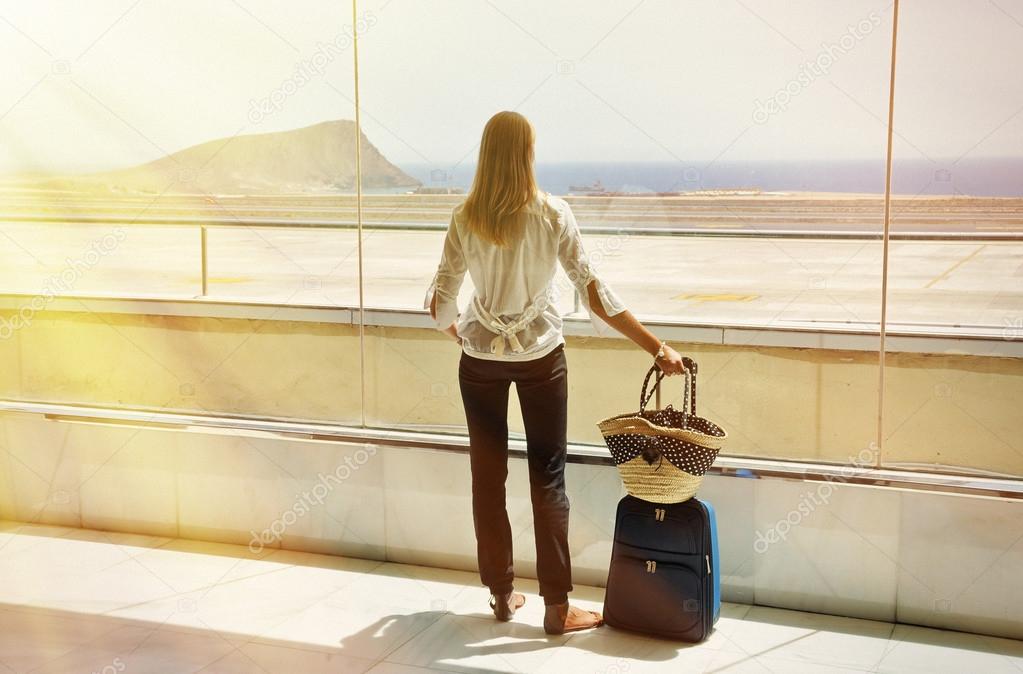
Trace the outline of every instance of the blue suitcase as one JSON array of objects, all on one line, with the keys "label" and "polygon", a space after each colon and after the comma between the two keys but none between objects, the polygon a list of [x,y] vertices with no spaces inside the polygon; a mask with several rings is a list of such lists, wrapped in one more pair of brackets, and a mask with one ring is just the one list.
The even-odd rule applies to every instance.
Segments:
[{"label": "blue suitcase", "polygon": [[644,501],[630,495],[623,498],[618,506],[611,562],[607,584],[604,611],[605,622],[614,627],[690,642],[700,642],[708,637],[720,614],[720,578],[716,520],[713,507],[708,503],[695,498],[676,504],[661,504]]}]

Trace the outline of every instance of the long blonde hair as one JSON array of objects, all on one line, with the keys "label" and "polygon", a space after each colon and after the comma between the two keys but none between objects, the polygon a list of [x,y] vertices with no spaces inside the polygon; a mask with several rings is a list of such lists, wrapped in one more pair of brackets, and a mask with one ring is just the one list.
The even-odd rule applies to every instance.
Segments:
[{"label": "long blonde hair", "polygon": [[463,207],[469,230],[484,239],[501,246],[507,246],[521,237],[524,220],[520,213],[538,194],[533,167],[535,133],[533,127],[523,115],[512,111],[503,111],[493,115],[484,128],[476,171],[471,189]]}]

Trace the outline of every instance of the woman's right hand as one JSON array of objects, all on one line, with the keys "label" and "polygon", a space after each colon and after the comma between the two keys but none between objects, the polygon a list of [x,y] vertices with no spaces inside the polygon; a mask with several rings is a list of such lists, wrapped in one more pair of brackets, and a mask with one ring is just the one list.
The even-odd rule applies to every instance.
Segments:
[{"label": "woman's right hand", "polygon": [[656,358],[655,362],[666,375],[670,376],[674,374],[683,374],[685,370],[682,360],[682,356],[675,350],[671,347],[665,344],[664,347],[664,356],[660,358]]}]

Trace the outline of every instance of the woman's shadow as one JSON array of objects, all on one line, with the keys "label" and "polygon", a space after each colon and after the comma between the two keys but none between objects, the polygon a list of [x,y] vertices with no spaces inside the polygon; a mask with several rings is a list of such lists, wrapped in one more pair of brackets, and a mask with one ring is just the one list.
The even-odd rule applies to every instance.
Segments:
[{"label": "woman's shadow", "polygon": [[[546,634],[541,626],[517,621],[499,622],[489,613],[458,614],[441,610],[404,614],[395,613],[381,617],[370,625],[341,639],[338,644],[343,653],[364,658],[371,654],[390,661],[419,666],[471,671],[528,671],[555,655],[557,649],[572,641],[570,647],[613,658],[636,659],[649,662],[670,660],[690,645],[631,634],[605,626],[573,634],[553,636]],[[539,655],[535,658],[510,658],[489,665],[480,659],[503,658],[532,652]]]}]

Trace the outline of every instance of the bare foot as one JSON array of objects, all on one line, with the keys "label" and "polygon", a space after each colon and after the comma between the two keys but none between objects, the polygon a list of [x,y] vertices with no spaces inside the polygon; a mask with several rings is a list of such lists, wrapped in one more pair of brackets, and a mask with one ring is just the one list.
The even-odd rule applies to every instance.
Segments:
[{"label": "bare foot", "polygon": [[524,605],[525,601],[524,595],[512,592],[510,593],[491,596],[490,605],[499,621],[510,621],[516,610]]},{"label": "bare foot", "polygon": [[579,609],[567,603],[547,606],[544,621],[544,628],[546,633],[555,635],[598,627],[603,624],[603,619],[600,613]]}]

